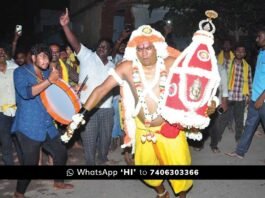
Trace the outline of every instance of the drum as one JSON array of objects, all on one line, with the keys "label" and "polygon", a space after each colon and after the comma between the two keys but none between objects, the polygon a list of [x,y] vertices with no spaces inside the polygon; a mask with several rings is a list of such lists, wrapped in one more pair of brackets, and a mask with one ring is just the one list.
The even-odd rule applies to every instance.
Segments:
[{"label": "drum", "polygon": [[81,108],[81,104],[77,95],[75,92],[67,83],[60,79],[56,83],[49,86],[45,91],[41,92],[40,97],[47,111],[51,116],[52,118],[62,124],[68,125],[72,120],[72,116],[77,113],[78,113]]}]

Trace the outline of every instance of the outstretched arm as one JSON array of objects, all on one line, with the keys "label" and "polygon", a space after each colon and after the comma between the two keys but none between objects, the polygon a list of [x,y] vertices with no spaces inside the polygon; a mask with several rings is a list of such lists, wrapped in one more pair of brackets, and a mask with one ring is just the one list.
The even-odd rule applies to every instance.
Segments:
[{"label": "outstretched arm", "polygon": [[109,76],[102,84],[95,88],[85,103],[83,107],[87,110],[89,111],[93,109],[112,89],[118,85],[117,81],[111,76]]},{"label": "outstretched arm", "polygon": [[[102,84],[95,88],[89,97],[86,101],[83,107],[80,112],[76,114],[72,117],[72,121],[67,128],[66,133],[61,137],[62,141],[67,142],[69,141],[72,136],[74,132],[80,125],[85,123],[84,116],[98,104],[114,87],[118,85],[118,83],[114,78],[113,76],[109,76]],[[128,72],[128,65],[124,64],[122,67],[123,63],[122,63],[117,66],[115,70],[117,74],[122,78],[120,79],[124,79],[124,76],[126,76],[126,72]]]},{"label": "outstretched arm", "polygon": [[76,53],[79,53],[81,46],[80,42],[78,40],[74,34],[71,30],[69,26],[69,24],[70,20],[69,15],[67,7],[66,10],[64,14],[60,17],[60,23],[62,27],[68,41]]},{"label": "outstretched arm", "polygon": [[[83,107],[87,110],[89,111],[93,109],[112,89],[118,85],[118,83],[115,78],[111,75],[108,76],[108,77],[102,84],[95,88],[86,101]],[[126,79],[126,77],[130,71],[128,69],[128,63],[124,62],[122,62],[116,66],[115,71],[120,78],[122,79]]]},{"label": "outstretched arm", "polygon": [[61,136],[61,140],[66,143],[70,140],[73,135],[75,130],[81,125],[79,124],[85,124],[84,116],[97,105],[108,92],[113,88],[118,85],[118,84],[115,79],[111,76],[109,76],[102,84],[95,88],[85,103],[83,107],[80,112],[76,114],[72,117],[72,121],[68,126],[66,131],[64,135]]}]

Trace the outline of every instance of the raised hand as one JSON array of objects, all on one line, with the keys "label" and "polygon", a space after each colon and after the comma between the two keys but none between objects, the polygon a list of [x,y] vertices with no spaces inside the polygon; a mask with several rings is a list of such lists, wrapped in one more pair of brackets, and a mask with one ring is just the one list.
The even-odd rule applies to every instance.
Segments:
[{"label": "raised hand", "polygon": [[131,32],[132,31],[128,29],[124,29],[121,33],[120,38],[121,40],[125,40],[126,39],[130,36]]},{"label": "raised hand", "polygon": [[59,78],[59,71],[54,67],[52,67],[52,70],[48,78],[51,83],[56,83],[56,82]]},{"label": "raised hand", "polygon": [[63,13],[60,17],[60,22],[61,26],[65,26],[69,24],[70,20],[69,15],[68,8],[66,8],[65,13]]}]

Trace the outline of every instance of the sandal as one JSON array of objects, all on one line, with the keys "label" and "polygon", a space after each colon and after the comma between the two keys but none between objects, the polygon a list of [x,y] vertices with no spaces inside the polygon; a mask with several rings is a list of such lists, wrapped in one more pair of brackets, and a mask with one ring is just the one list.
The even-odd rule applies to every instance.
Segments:
[{"label": "sandal", "polygon": [[161,198],[162,197],[169,198],[169,194],[167,190],[166,190],[162,193],[157,193],[157,197],[155,198]]}]

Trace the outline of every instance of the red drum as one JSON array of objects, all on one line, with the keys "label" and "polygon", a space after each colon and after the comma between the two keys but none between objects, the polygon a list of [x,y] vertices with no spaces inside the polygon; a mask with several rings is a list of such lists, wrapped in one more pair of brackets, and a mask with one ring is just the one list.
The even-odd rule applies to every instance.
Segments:
[{"label": "red drum", "polygon": [[81,104],[77,95],[75,92],[67,83],[60,79],[56,83],[49,86],[45,91],[41,92],[40,96],[43,103],[47,111],[51,116],[52,118],[62,124],[68,125],[72,120],[72,116],[77,113],[78,113],[81,108]]}]

